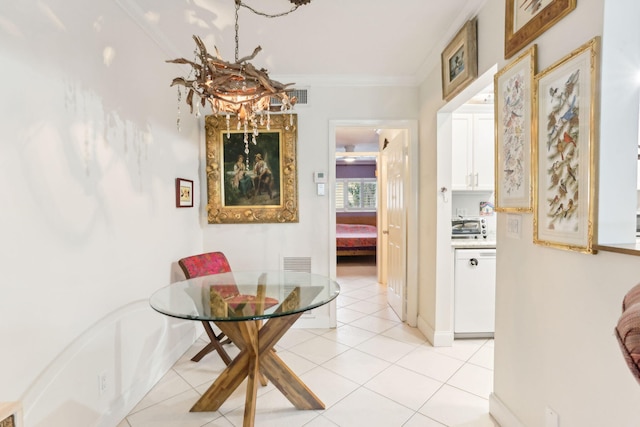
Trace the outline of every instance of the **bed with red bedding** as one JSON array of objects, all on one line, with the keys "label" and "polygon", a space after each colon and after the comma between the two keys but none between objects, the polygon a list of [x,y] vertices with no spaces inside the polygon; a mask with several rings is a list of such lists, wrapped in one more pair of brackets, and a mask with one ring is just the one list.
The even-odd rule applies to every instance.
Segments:
[{"label": "bed with red bedding", "polygon": [[372,221],[369,218],[361,221],[370,223],[358,223],[360,219],[351,217],[347,220],[338,218],[336,226],[336,250],[337,256],[375,255],[377,244],[377,231],[376,226],[371,224],[371,222],[375,223],[375,216]]}]

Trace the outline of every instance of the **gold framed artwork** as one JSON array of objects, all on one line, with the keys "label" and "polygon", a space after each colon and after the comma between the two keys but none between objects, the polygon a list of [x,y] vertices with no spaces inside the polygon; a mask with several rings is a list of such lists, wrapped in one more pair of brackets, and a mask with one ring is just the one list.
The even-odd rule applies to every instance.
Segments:
[{"label": "gold framed artwork", "polygon": [[593,253],[596,206],[596,158],[599,114],[598,113],[600,38],[596,37],[546,69],[534,77],[534,100],[536,115],[534,130],[536,134],[534,148],[534,243],[546,246],[586,253]]},{"label": "gold framed artwork", "polygon": [[191,180],[180,178],[176,178],[175,186],[176,196],[176,207],[193,207],[193,181]]},{"label": "gold framed artwork", "polygon": [[535,39],[576,8],[576,0],[534,0],[530,1],[510,0],[505,0],[505,59],[510,58],[524,47]]},{"label": "gold framed artwork", "polygon": [[475,18],[466,23],[458,32],[441,54],[442,68],[442,84],[443,98],[448,101],[469,85],[473,81],[477,78],[477,19]]},{"label": "gold framed artwork", "polygon": [[531,172],[531,152],[533,105],[533,86],[536,69],[536,59],[537,47],[534,45],[494,75],[495,158],[495,210],[499,212],[532,212]]},{"label": "gold framed artwork", "polygon": [[259,125],[255,141],[252,131],[246,134],[243,128],[236,129],[235,123],[229,123],[225,116],[210,115],[205,118],[206,142],[206,165],[208,200],[208,223],[283,223],[298,222],[297,166],[296,161],[297,127],[297,114],[271,114],[267,122]]}]

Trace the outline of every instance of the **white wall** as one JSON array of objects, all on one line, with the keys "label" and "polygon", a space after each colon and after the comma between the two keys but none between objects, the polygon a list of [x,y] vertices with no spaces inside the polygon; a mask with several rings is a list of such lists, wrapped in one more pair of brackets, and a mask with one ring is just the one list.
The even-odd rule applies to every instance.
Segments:
[{"label": "white wall", "polygon": [[[332,169],[331,175],[335,175],[335,158],[329,158],[329,120],[394,120],[417,119],[417,91],[410,87],[371,87],[317,86],[311,83],[309,89],[309,105],[296,107],[298,118],[298,142],[297,146],[299,213],[299,223],[275,224],[206,224],[206,213],[202,212],[204,225],[204,249],[224,251],[233,269],[281,269],[283,257],[311,257],[311,273],[330,275],[330,262],[336,262],[329,257],[333,248],[335,254],[335,242],[330,239],[329,227],[336,214],[330,210],[330,199],[333,195],[333,188],[329,188],[325,196],[317,196],[312,172],[328,172]],[[316,315],[328,320],[329,306],[317,308]],[[303,318],[295,325],[307,326]],[[304,81],[297,81],[298,85],[306,85]]]},{"label": "white wall", "polygon": [[[439,59],[420,87],[420,162],[421,166],[420,191],[420,225],[418,230],[420,246],[419,258],[421,261],[419,273],[420,288],[418,305],[419,309],[418,327],[434,346],[451,346],[454,336],[453,313],[453,264],[450,238],[451,234],[450,223],[452,211],[452,201],[455,196],[452,191],[452,112],[458,109],[473,96],[491,84],[496,67],[495,56],[487,53],[497,49],[492,38],[478,38],[478,78],[447,104],[442,100],[441,72]],[[491,3],[478,3],[478,25],[492,25],[495,16],[501,7]],[[477,15],[464,17],[463,22]],[[451,38],[456,33],[453,28]]]},{"label": "white wall", "polygon": [[[0,124],[3,133],[0,142],[0,267],[2,274],[0,281],[0,401],[23,400],[27,426],[116,424],[112,417],[129,410],[157,378],[194,339],[194,325],[174,329],[166,318],[152,311],[146,302],[151,292],[169,283],[172,262],[182,255],[203,249],[197,208],[175,209],[174,178],[181,177],[198,180],[199,129],[185,122],[181,134],[176,131],[176,92],[168,86],[176,70],[162,67],[164,56],[124,14],[118,22],[103,22],[107,8],[118,8],[114,2],[87,3],[73,0],[63,6],[31,0],[3,4],[0,8],[0,53],[2,66]],[[107,374],[108,388],[102,396],[98,396],[98,373]],[[81,49],[79,40],[92,41],[93,49]],[[123,33],[138,35],[136,40],[123,40]]]},{"label": "white wall", "polygon": [[[180,257],[205,250],[223,250],[235,269],[279,268],[282,256],[310,256],[314,273],[329,273],[329,196],[316,197],[311,173],[335,167],[329,156],[329,119],[417,119],[417,93],[415,88],[320,86],[298,80],[297,84],[310,86],[310,106],[299,107],[298,160],[300,223],[289,224],[207,225],[205,212],[204,141],[203,122],[182,109],[182,132],[176,130],[176,90],[168,87],[171,79],[182,72],[175,65],[165,64],[166,56],[112,1],[88,5],[76,0],[59,5],[28,0],[0,6],[0,53],[3,63],[0,158],[0,195],[5,207],[0,210],[0,266],[3,272],[0,289],[0,400],[23,400],[27,425],[110,426],[118,422],[186,349],[199,331],[192,322],[178,323],[149,309],[148,295],[171,281],[173,263]],[[195,208],[175,209],[174,178],[195,180]],[[108,389],[100,396],[97,377],[106,374]],[[103,16],[114,16],[107,8],[114,8],[123,17],[116,22],[105,22]],[[81,49],[78,40],[92,41],[92,50]]]},{"label": "white wall", "polygon": [[[311,87],[310,107],[299,107],[298,147],[300,223],[276,225],[206,225],[204,192],[192,210],[174,208],[174,178],[195,179],[197,191],[204,187],[201,121],[189,120],[183,108],[182,133],[175,131],[176,94],[167,84],[177,74],[173,66],[155,67],[167,58],[140,32],[137,40],[124,40],[121,34],[137,32],[125,15],[117,23],[101,21],[102,9],[117,6],[109,1],[89,6],[73,0],[54,10],[42,2],[27,0],[1,6],[0,49],[3,64],[0,155],[1,199],[5,202],[0,212],[0,266],[4,275],[0,282],[0,400],[24,399],[28,425],[48,426],[64,419],[82,425],[112,425],[118,414],[125,414],[195,336],[192,325],[176,326],[147,307],[149,293],[170,281],[171,263],[182,255],[207,250],[224,250],[234,268],[278,268],[281,256],[311,256],[313,272],[325,273],[329,270],[328,197],[315,197],[311,174],[334,166],[327,147],[329,119],[420,119],[420,317],[435,323],[436,203],[436,113],[442,106],[439,68],[434,68],[420,88]],[[506,239],[504,216],[499,214],[495,397],[523,426],[542,426],[547,404],[560,414],[561,426],[637,425],[640,390],[627,370],[612,333],[623,294],[638,281],[639,265],[637,257],[606,253],[591,256],[533,246],[531,215],[524,215],[522,240]],[[538,39],[540,70],[602,31],[603,0],[578,1],[578,8]],[[508,63],[503,58],[504,1],[488,0],[479,15],[479,72]],[[97,374],[105,372],[113,387],[98,397]],[[95,40],[93,51],[78,49],[78,38]]]},{"label": "white wall", "polygon": [[[532,243],[533,219],[531,214],[523,214],[522,239],[509,238],[506,234],[506,215],[498,213],[497,290],[494,387],[492,410],[503,426],[545,427],[545,408],[549,407],[559,414],[560,426],[636,426],[640,419],[640,387],[628,371],[615,339],[613,330],[620,312],[620,303],[625,292],[639,281],[640,259],[633,256],[602,252],[596,255],[588,255],[541,247]],[[603,34],[603,0],[578,1],[578,8],[538,38],[538,70],[542,70],[595,36]],[[489,0],[479,15],[479,73],[495,62],[501,67],[507,64],[503,56],[504,0]],[[436,138],[433,117],[442,104],[439,88],[435,83],[424,81],[421,92],[421,160],[435,156],[433,142]],[[424,292],[420,297],[421,315],[426,319],[435,319],[430,301],[435,296]],[[602,145],[619,136],[611,130],[602,136]],[[627,34],[632,26],[631,37],[636,37],[637,24],[621,25]],[[615,3],[622,7],[631,7],[631,2],[607,1],[608,5]],[[620,107],[610,103],[601,105],[607,111]],[[430,273],[425,274],[429,284],[422,289],[432,290]],[[637,15],[636,5],[627,15],[631,19]],[[428,219],[428,212],[422,211],[420,220]],[[421,227],[420,231],[423,242],[427,234]],[[433,188],[433,181],[426,181],[424,186]],[[433,243],[426,243],[428,253]],[[421,205],[430,203],[428,197]],[[628,126],[638,126],[636,121]]]},{"label": "white wall", "polygon": [[[333,193],[332,189],[324,196],[317,196],[312,172],[335,170],[335,159],[329,159],[329,120],[416,119],[417,94],[414,87],[322,87],[312,86],[309,93],[309,106],[298,106],[295,111],[298,115],[298,142],[297,146],[299,213],[299,223],[277,224],[206,224],[206,212],[201,212],[204,224],[204,246],[206,250],[223,250],[233,268],[246,269],[280,268],[281,257],[298,256],[312,258],[312,272],[319,274],[328,274],[330,261],[328,256],[329,248],[335,244],[328,239],[328,224],[333,212],[329,212],[329,201]],[[203,205],[207,197],[203,192]],[[204,159],[201,167],[204,169]]]}]

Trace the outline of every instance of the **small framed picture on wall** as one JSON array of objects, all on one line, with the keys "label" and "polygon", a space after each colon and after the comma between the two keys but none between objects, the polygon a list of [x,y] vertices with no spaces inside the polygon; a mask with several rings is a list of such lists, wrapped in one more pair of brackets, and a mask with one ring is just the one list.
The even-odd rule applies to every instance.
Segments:
[{"label": "small framed picture on wall", "polygon": [[193,207],[193,181],[191,180],[180,178],[176,178],[176,207],[180,208],[187,207]]},{"label": "small framed picture on wall", "polygon": [[449,101],[465,88],[477,78],[477,19],[475,18],[468,21],[458,32],[441,54],[442,80],[442,85],[443,99]]}]

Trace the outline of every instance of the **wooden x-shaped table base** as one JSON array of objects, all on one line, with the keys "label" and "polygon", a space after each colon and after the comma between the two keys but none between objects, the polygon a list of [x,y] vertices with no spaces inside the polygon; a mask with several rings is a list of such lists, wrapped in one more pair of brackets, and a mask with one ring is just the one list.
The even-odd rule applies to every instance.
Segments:
[{"label": "wooden x-shaped table base", "polygon": [[297,313],[271,318],[261,327],[261,321],[221,321],[215,323],[239,348],[240,352],[195,404],[190,412],[216,411],[243,381],[248,377],[243,426],[247,427],[254,426],[256,407],[257,388],[262,374],[275,385],[296,408],[305,410],[318,409],[324,409],[324,404],[289,368],[277,355],[273,347],[303,313]]}]

